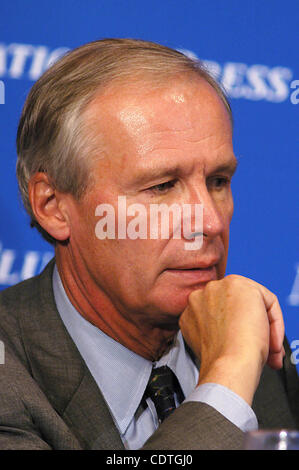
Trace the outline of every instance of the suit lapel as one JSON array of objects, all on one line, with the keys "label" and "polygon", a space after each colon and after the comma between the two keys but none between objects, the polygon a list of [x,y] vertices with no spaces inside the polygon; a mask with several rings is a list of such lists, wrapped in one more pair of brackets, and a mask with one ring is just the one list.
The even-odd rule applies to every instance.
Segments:
[{"label": "suit lapel", "polygon": [[71,428],[76,430],[76,434],[80,442],[84,442],[84,448],[95,450],[108,450],[125,449],[110,414],[109,410],[101,394],[97,385],[90,374],[86,372],[79,386],[63,414],[63,419]]},{"label": "suit lapel", "polygon": [[103,397],[98,387],[86,366],[74,343],[68,333],[60,317],[56,307],[52,287],[52,276],[54,265],[54,259],[36,280],[36,288],[26,303],[26,307],[21,316],[21,326],[24,344],[33,376],[57,412],[69,426],[80,442],[84,449],[118,449],[123,447],[120,437]]}]

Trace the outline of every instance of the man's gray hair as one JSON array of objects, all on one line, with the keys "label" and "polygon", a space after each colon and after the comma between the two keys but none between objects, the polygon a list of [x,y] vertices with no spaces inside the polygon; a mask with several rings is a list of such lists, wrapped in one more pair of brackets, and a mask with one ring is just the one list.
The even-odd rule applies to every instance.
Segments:
[{"label": "man's gray hair", "polygon": [[109,86],[120,84],[125,87],[127,82],[145,81],[158,86],[166,83],[171,79],[183,74],[191,75],[196,74],[208,82],[216,91],[222,100],[232,121],[231,108],[224,92],[221,87],[201,63],[176,50],[148,41],[129,39],[103,39],[86,44],[68,53],[45,72],[32,88],[26,100],[19,123],[17,138],[17,175],[20,192],[24,205],[31,218],[31,225],[37,227],[48,241],[55,242],[39,225],[35,219],[30,203],[28,192],[28,184],[31,177],[37,172],[46,172],[54,188],[61,192],[70,193],[79,201],[91,183],[91,166],[94,161],[93,155],[100,154],[99,141],[86,124],[84,120],[84,112],[94,97]]}]

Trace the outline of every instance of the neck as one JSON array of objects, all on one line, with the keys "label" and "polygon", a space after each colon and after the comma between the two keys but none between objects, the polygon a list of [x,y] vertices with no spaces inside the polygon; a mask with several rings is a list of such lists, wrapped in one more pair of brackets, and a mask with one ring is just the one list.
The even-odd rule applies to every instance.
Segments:
[{"label": "neck", "polygon": [[137,354],[151,361],[156,361],[171,347],[174,338],[178,330],[178,325],[177,321],[161,325],[153,324],[140,312],[130,312],[122,311],[114,305],[109,296],[99,286],[90,274],[85,268],[84,264],[74,262],[66,246],[56,248],[56,263],[61,280],[66,293],[71,303],[84,318],[112,338]]}]

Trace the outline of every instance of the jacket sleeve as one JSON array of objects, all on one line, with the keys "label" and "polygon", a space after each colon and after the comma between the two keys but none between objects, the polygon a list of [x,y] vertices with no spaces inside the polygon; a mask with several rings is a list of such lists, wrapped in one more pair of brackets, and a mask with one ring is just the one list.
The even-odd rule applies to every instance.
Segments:
[{"label": "jacket sleeve", "polygon": [[224,417],[213,408],[208,405],[203,403],[188,402],[183,404],[159,426],[158,430],[153,434],[145,444],[143,448],[145,450],[155,449],[156,450],[235,450],[242,449],[244,434],[241,430]]}]

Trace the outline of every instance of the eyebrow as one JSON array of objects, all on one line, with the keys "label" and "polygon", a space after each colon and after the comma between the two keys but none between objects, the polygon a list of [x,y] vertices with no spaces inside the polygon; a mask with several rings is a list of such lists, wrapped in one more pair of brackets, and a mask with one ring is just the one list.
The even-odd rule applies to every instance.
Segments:
[{"label": "eyebrow", "polygon": [[233,175],[236,171],[239,164],[238,158],[234,156],[234,159],[226,163],[221,164],[214,169],[213,172],[229,172],[233,177]]},{"label": "eyebrow", "polygon": [[[144,172],[137,174],[134,180],[134,184],[140,184],[147,183],[152,180],[161,179],[165,177],[176,177],[181,173],[182,167],[181,165],[176,165],[172,167],[166,166],[168,167],[158,167],[144,170]],[[228,172],[232,177],[238,166],[238,160],[234,155],[234,158],[227,162],[220,164],[214,168],[211,173],[223,172]]]}]

